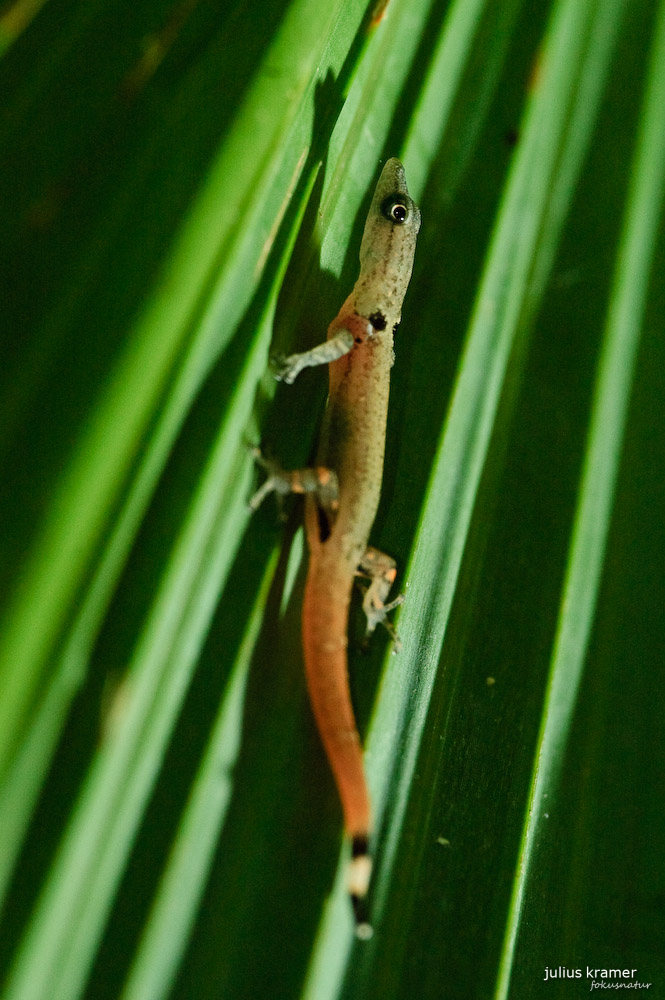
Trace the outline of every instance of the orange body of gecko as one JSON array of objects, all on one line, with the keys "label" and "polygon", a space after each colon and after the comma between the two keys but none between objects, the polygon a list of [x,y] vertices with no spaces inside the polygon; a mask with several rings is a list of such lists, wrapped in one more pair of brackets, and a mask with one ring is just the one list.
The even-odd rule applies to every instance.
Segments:
[{"label": "orange body of gecko", "polygon": [[302,615],[303,644],[308,688],[315,717],[338,788],[353,854],[348,882],[361,937],[372,932],[362,913],[371,870],[368,848],[371,814],[361,746],[348,688],[347,635],[350,598],[355,577],[370,578],[363,601],[370,633],[400,599],[385,604],[396,573],[394,560],[367,546],[377,509],[382,479],[390,374],[393,361],[393,334],[400,321],[402,304],[411,275],[421,214],[408,193],[403,165],[397,159],[389,159],[382,170],[368,214],[360,251],[360,274],[353,290],[329,327],[327,341],[309,351],[286,358],[280,364],[278,377],[290,384],[304,367],[329,363],[329,392],[315,469],[287,472],[260,458],[270,475],[251,503],[255,508],[271,488],[280,493],[301,492],[306,493],[306,531],[310,555]]}]

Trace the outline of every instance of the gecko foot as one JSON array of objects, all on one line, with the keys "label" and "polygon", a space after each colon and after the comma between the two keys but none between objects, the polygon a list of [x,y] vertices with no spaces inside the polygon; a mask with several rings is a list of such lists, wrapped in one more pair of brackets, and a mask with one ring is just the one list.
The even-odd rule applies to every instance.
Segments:
[{"label": "gecko foot", "polygon": [[371,580],[369,586],[363,588],[363,607],[367,620],[367,636],[372,633],[380,623],[388,632],[394,644],[395,653],[401,650],[401,643],[394,627],[387,617],[389,613],[404,602],[404,595],[400,594],[390,602],[386,600],[396,577],[396,561],[373,547],[368,547],[357,571],[357,575]]},{"label": "gecko foot", "polygon": [[289,385],[293,383],[303,367],[301,354],[295,354],[287,356],[280,354],[271,355],[270,361],[270,365],[276,380],[284,382]]},{"label": "gecko foot", "polygon": [[367,618],[366,636],[371,635],[380,624],[388,633],[393,643],[395,653],[400,652],[402,648],[402,644],[398,634],[393,624],[388,618],[388,614],[396,608],[404,603],[405,595],[400,593],[394,600],[386,604],[376,604],[376,593],[371,586],[364,589],[363,609]]},{"label": "gecko foot", "polygon": [[259,447],[253,446],[250,450],[257,464],[267,472],[267,479],[249,500],[248,505],[252,511],[256,511],[269,493],[275,492],[278,502],[280,519],[285,520],[286,516],[283,509],[283,498],[292,491],[289,473],[284,471],[275,461],[267,458],[263,455]]}]

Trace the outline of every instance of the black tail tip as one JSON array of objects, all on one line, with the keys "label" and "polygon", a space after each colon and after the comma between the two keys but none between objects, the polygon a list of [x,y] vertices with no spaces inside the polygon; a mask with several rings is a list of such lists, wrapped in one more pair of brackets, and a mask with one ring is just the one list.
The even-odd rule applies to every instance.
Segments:
[{"label": "black tail tip", "polygon": [[352,840],[351,849],[352,858],[349,868],[349,891],[356,923],[356,936],[361,940],[367,940],[372,937],[373,929],[369,920],[368,907],[366,897],[372,868],[367,835],[354,835]]},{"label": "black tail tip", "polygon": [[351,894],[351,900],[356,924],[355,931],[356,937],[360,940],[369,940],[373,935],[373,928],[369,920],[369,914],[366,898]]}]

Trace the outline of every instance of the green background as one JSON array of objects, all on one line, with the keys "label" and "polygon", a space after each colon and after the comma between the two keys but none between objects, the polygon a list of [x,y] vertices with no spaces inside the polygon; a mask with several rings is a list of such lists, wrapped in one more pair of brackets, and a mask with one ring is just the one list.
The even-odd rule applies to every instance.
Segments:
[{"label": "green background", "polygon": [[[631,969],[658,994],[665,981],[663,834],[663,653],[665,306],[661,212],[665,171],[665,3],[643,1],[391,0],[380,23],[358,0],[136,1],[15,0],[0,11],[0,207],[3,359],[0,394],[0,875],[2,1000],[197,998],[558,998],[590,991],[585,967]],[[340,808],[305,697],[298,610],[307,562],[296,501],[282,523],[270,501],[251,519],[246,504],[258,480],[247,445],[259,442],[289,468],[309,461],[325,396],[325,375],[308,370],[293,387],[275,386],[268,354],[316,344],[355,280],[362,224],[382,160],[399,155],[423,217],[414,273],[397,336],[383,495],[371,542],[396,557],[406,601],[396,618],[404,649],[393,656],[385,634],[364,647],[359,609],[351,621],[350,669],[376,816],[376,866],[370,897],[375,935],[356,942],[345,892]],[[583,979],[544,982],[545,968],[582,968]]]}]

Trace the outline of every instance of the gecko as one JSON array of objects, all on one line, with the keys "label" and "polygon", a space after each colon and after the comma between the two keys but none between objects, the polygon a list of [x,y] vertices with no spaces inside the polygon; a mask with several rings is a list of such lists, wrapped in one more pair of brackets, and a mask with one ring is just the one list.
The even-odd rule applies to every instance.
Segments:
[{"label": "gecko", "polygon": [[354,581],[358,577],[369,580],[362,597],[369,635],[381,622],[398,642],[387,616],[404,598],[387,599],[397,574],[395,560],[367,544],[379,502],[383,471],[390,375],[394,359],[393,338],[401,319],[402,304],[411,277],[417,236],[422,218],[408,191],[403,165],[393,157],[383,167],[369,209],[360,248],[360,273],[353,289],[329,327],[326,341],[307,351],[273,361],[277,378],[290,385],[305,367],[329,365],[329,388],[315,468],[286,471],[254,449],[255,457],[267,472],[267,479],[249,503],[254,510],[272,490],[280,496],[293,492],[305,494],[305,527],[310,557],[302,610],[302,637],[307,685],[314,716],[336,782],[351,848],[348,883],[359,938],[372,935],[366,904],[372,864],[370,852],[371,810],[361,745],[350,696],[347,656],[349,608]]}]

